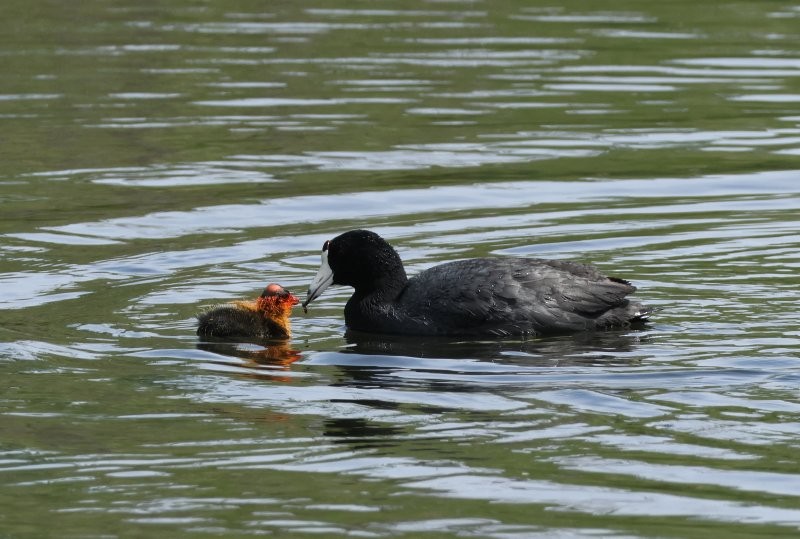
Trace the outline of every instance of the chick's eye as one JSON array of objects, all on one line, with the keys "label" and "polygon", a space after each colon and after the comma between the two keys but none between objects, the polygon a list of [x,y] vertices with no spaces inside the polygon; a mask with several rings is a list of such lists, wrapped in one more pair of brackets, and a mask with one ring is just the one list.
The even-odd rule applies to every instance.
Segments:
[{"label": "chick's eye", "polygon": [[322,251],[325,252],[328,250],[330,244],[330,240],[328,240],[324,242],[323,246]]}]

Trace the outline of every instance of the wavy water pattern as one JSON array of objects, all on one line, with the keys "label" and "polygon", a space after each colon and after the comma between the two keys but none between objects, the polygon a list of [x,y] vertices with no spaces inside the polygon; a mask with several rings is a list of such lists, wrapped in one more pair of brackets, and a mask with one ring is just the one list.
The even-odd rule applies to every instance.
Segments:
[{"label": "wavy water pattern", "polygon": [[[3,170],[0,174],[0,459],[0,537],[248,537],[258,535],[340,537],[795,537],[800,527],[797,439],[800,434],[800,287],[800,219],[797,6],[785,2],[559,3],[392,1],[372,5],[167,1],[159,4],[91,1],[39,8],[9,0],[3,30],[4,87],[0,92]],[[341,311],[351,291],[333,286],[304,313],[293,314],[293,339],[275,342],[209,342],[195,337],[196,314],[209,305],[255,295],[273,281],[302,296],[317,267],[322,242],[352,227],[375,229],[396,247],[411,274],[444,261],[475,256],[549,257],[594,262],[603,272],[633,281],[637,297],[658,309],[644,329],[536,339],[424,339],[348,332]]]}]

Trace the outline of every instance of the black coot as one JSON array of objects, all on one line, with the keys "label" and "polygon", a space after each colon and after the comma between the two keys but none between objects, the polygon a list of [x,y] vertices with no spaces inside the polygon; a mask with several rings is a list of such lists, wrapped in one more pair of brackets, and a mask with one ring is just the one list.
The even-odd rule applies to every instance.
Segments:
[{"label": "black coot", "polygon": [[349,285],[355,289],[345,308],[345,322],[350,329],[367,332],[418,335],[487,336],[556,334],[627,326],[647,319],[652,311],[649,307],[626,299],[636,288],[625,280],[605,276],[592,266],[568,261],[527,258],[481,258],[456,261],[429,268],[409,280],[398,253],[383,239],[372,231],[352,230],[323,243],[321,268],[309,288],[304,308],[331,284]]}]

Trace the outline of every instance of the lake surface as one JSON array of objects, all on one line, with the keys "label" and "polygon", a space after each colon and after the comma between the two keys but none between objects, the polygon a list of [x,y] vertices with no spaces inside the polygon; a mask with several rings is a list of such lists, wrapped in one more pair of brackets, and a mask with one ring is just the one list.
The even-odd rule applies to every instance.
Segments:
[{"label": "lake surface", "polygon": [[[319,2],[98,1],[34,3],[6,0],[1,21],[0,158],[0,537],[247,537],[252,536],[457,537],[797,537],[800,513],[800,6],[790,2],[579,2],[443,1]],[[647,329],[553,338],[449,341],[346,334],[342,312],[350,290],[333,286],[304,313],[297,308],[292,340],[271,345],[202,343],[194,334],[197,312],[214,303],[253,297],[270,281],[303,295],[317,268],[323,241],[353,227],[374,229],[395,245],[412,273],[447,260],[478,256],[533,256],[593,262],[607,273],[634,281],[638,298],[661,309]]]}]

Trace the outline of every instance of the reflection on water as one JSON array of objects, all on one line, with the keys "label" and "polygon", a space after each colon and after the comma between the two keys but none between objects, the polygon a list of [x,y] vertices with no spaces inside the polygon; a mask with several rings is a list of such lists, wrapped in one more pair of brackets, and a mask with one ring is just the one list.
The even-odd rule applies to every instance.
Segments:
[{"label": "reflection on water", "polygon": [[[80,2],[41,10],[10,0],[2,21],[4,76],[0,97],[3,167],[0,177],[0,479],[0,536],[204,536],[299,535],[540,537],[795,536],[800,525],[798,467],[798,233],[798,7],[785,2],[739,3],[720,10],[706,2],[550,4],[415,1],[362,7],[193,3]],[[290,342],[213,343],[195,338],[195,315],[202,305],[250,295],[270,280],[303,291],[316,270],[321,242],[355,227],[375,229],[396,245],[411,274],[443,261],[474,256],[527,256],[577,259],[633,281],[639,298],[661,309],[646,328],[541,339],[485,341],[405,338],[347,332],[342,311],[350,290],[333,287],[306,316],[297,310]]]},{"label": "reflection on water", "polygon": [[[219,355],[238,359],[244,362],[242,366],[256,368],[260,366],[275,367],[285,370],[289,368],[291,364],[302,357],[300,352],[291,348],[286,342],[275,342],[262,347],[250,348],[237,345],[233,343],[221,341],[222,342],[202,342],[198,344],[198,348]],[[225,361],[219,363],[224,365]]]},{"label": "reflection on water", "polygon": [[516,340],[512,339],[495,339],[488,341],[457,341],[445,338],[424,338],[391,335],[371,334],[349,331],[344,335],[348,346],[341,352],[370,357],[381,356],[406,356],[429,359],[476,359],[506,365],[581,365],[626,363],[625,353],[630,352],[641,339],[646,339],[646,334],[640,335],[631,330],[624,332],[616,331],[596,332],[539,339]]}]

